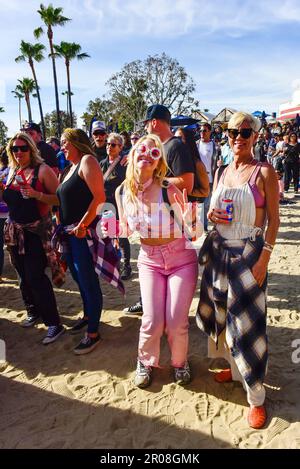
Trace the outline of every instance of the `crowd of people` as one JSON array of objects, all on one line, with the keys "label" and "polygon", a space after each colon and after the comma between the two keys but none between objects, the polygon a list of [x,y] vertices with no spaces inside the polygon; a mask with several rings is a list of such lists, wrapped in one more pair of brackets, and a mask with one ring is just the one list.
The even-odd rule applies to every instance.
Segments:
[{"label": "crowd of people", "polygon": [[[198,328],[208,336],[208,356],[225,358],[230,366],[214,376],[217,382],[240,381],[245,389],[249,406],[248,422],[252,428],[262,428],[266,421],[264,377],[267,369],[268,353],[266,329],[266,305],[267,271],[279,225],[279,203],[285,203],[284,195],[293,183],[294,193],[298,194],[300,145],[299,129],[291,124],[267,124],[244,112],[235,112],[226,126],[212,127],[209,122],[202,123],[196,132],[187,128],[171,129],[171,113],[164,105],[154,104],[148,108],[139,133],[109,133],[103,121],[93,121],[90,138],[82,129],[65,129],[60,140],[53,136],[44,143],[39,125],[30,122],[12,137],[1,153],[0,166],[0,282],[2,281],[5,244],[18,276],[21,294],[28,315],[21,326],[30,328],[41,318],[47,328],[44,345],[54,342],[67,331],[61,322],[52,284],[62,286],[68,268],[79,289],[83,304],[83,314],[68,332],[74,334],[86,331],[73,352],[78,355],[89,353],[100,345],[99,324],[104,301],[99,280],[99,276],[121,291],[132,275],[130,242],[128,238],[133,232],[139,232],[141,244],[138,260],[140,295],[136,303],[123,310],[125,314],[142,313],[134,384],[143,389],[151,384],[154,368],[159,367],[160,341],[163,334],[167,336],[175,382],[186,386],[192,379],[188,358],[188,314],[198,281],[198,265],[204,265],[196,318]],[[206,233],[199,256],[192,242]],[[44,270],[51,266],[52,283]]]}]

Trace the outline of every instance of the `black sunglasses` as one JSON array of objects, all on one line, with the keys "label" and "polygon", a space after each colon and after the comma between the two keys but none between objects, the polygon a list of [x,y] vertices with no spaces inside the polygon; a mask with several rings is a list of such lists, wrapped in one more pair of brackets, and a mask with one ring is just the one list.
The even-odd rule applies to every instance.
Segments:
[{"label": "black sunglasses", "polygon": [[114,148],[120,144],[115,143],[107,142],[107,144],[105,145],[110,146],[113,148]]},{"label": "black sunglasses", "polygon": [[253,130],[254,129],[248,128],[237,130],[239,129],[228,129],[228,134],[230,138],[235,139],[237,138],[239,134],[244,139],[249,139],[252,134]]},{"label": "black sunglasses", "polygon": [[23,152],[27,152],[29,150],[29,146],[27,145],[23,145],[19,146],[12,146],[11,150],[12,150],[13,153],[17,153],[19,151]]},{"label": "black sunglasses", "polygon": [[200,133],[204,133],[209,132],[209,129],[202,128],[204,129],[200,129]]},{"label": "black sunglasses", "polygon": [[99,135],[102,136],[106,135],[106,132],[104,131],[94,131],[93,134],[95,136]]}]

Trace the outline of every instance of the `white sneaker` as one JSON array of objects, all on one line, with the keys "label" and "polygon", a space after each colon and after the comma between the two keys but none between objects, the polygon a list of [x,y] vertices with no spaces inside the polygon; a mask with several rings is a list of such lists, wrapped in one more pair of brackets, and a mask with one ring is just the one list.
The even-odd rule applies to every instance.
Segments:
[{"label": "white sneaker", "polygon": [[135,385],[140,388],[145,388],[151,384],[151,380],[152,368],[153,367],[149,366],[144,365],[138,358],[137,363],[137,365],[135,379]]},{"label": "white sneaker", "polygon": [[191,374],[189,364],[187,361],[183,367],[175,367],[174,370],[174,375],[175,381],[177,384],[184,385],[189,384],[191,380]]}]

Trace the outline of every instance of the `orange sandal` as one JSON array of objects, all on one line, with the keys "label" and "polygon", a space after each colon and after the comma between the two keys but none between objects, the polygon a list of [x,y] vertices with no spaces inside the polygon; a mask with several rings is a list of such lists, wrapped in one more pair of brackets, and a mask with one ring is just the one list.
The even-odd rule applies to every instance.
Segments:
[{"label": "orange sandal", "polygon": [[230,367],[229,369],[225,369],[215,374],[215,381],[219,383],[229,382],[232,381],[232,375]]},{"label": "orange sandal", "polygon": [[259,407],[252,406],[254,407],[250,407],[247,419],[248,421],[249,426],[255,429],[259,429],[263,427],[265,425],[266,419],[267,418],[266,411],[264,406],[257,406]]}]

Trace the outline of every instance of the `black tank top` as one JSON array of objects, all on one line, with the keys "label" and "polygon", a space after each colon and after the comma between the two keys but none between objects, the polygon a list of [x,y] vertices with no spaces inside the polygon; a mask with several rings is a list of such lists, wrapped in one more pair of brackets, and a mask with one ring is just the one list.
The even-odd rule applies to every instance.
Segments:
[{"label": "black tank top", "polygon": [[[22,195],[19,190],[15,190],[10,188],[11,185],[16,175],[17,171],[16,169],[11,179],[8,183],[3,193],[3,201],[7,204],[9,211],[9,216],[11,220],[21,224],[25,224],[34,222],[41,219],[41,216],[38,207],[36,199],[32,198],[24,199]],[[34,189],[36,184],[39,170],[39,166],[35,167],[31,185]]]},{"label": "black tank top", "polygon": [[68,225],[79,222],[87,210],[93,198],[93,195],[85,181],[78,174],[80,163],[79,163],[76,169],[70,178],[60,184],[57,189],[57,193],[60,203],[60,222],[64,225]]}]

